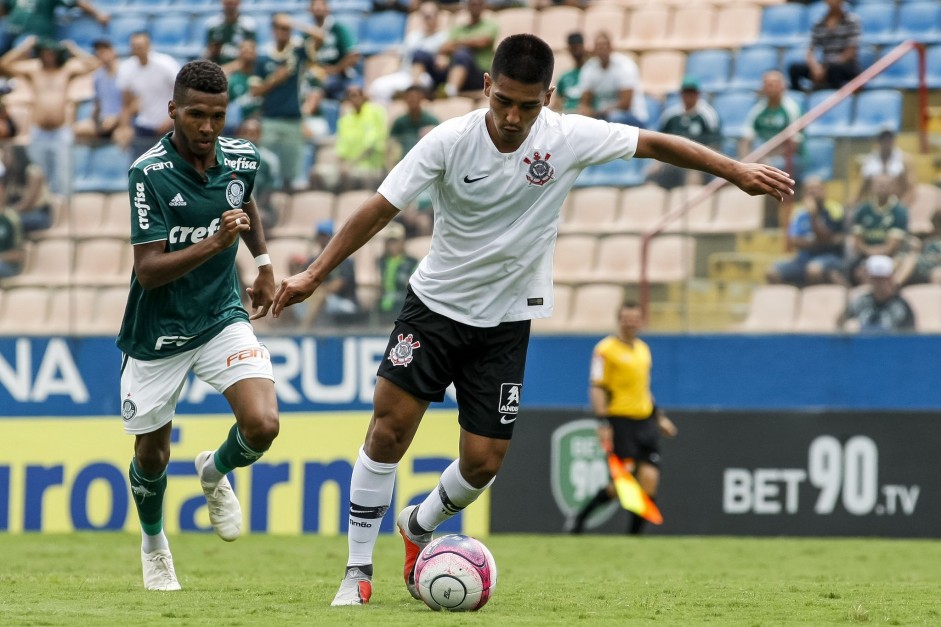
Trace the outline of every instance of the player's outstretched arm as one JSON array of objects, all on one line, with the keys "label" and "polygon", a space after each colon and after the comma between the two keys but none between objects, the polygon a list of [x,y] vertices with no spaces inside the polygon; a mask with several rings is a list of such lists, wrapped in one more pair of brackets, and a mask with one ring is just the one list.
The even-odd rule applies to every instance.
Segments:
[{"label": "player's outstretched arm", "polygon": [[769,195],[781,201],[793,194],[794,181],[786,172],[765,164],[739,162],[707,147],[682,137],[640,129],[637,149],[635,156],[641,158],[651,158],[683,168],[700,170],[728,180],[750,195]]},{"label": "player's outstretched arm", "polygon": [[[252,310],[249,318],[253,320],[264,317],[268,312],[273,302],[275,292],[273,266],[269,260],[268,264],[258,265],[258,272],[252,286],[246,289],[251,303]],[[241,231],[241,238],[254,258],[267,254],[267,248],[261,219],[254,198],[251,198],[241,206],[246,215],[250,225],[259,225],[248,230]]]},{"label": "player's outstretched arm", "polygon": [[376,193],[362,204],[340,228],[324,249],[307,270],[282,280],[275,295],[272,311],[273,317],[278,318],[285,307],[301,302],[309,297],[319,286],[330,272],[362,246],[381,230],[398,214],[399,210],[380,194]]}]

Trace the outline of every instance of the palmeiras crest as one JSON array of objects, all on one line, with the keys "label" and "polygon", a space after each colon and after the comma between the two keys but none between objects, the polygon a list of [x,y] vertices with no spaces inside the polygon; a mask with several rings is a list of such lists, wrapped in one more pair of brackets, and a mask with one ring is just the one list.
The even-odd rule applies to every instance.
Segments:
[{"label": "palmeiras crest", "polygon": [[226,199],[231,208],[239,208],[243,205],[243,200],[246,187],[244,182],[239,179],[235,178],[229,182],[226,189]]},{"label": "palmeiras crest", "polygon": [[542,186],[549,182],[554,177],[554,168],[549,162],[551,155],[548,151],[543,158],[539,151],[535,151],[532,158],[527,157],[522,161],[529,166],[526,178],[531,185]]},{"label": "palmeiras crest", "polygon": [[421,345],[419,341],[413,341],[413,334],[404,335],[400,333],[397,338],[398,342],[389,352],[389,358],[394,366],[407,366],[414,358],[414,350],[419,348]]}]

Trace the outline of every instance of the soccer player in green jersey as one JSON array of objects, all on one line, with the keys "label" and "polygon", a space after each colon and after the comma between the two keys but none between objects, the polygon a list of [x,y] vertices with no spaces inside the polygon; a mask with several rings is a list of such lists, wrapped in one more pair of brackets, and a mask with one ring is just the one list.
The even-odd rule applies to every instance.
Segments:
[{"label": "soccer player in green jersey", "polygon": [[[127,307],[116,345],[124,352],[121,373],[122,414],[126,433],[135,435],[134,454],[129,470],[130,483],[142,528],[142,564],[146,590],[180,590],[163,525],[163,503],[170,452],[172,420],[181,390],[190,371],[224,395],[237,419],[224,442],[214,451],[204,451],[196,457],[196,471],[206,496],[211,524],[222,540],[233,541],[240,535],[242,519],[240,505],[225,475],[234,468],[248,466],[262,456],[279,432],[279,417],[269,352],[255,337],[249,320],[265,316],[273,301],[274,276],[252,191],[260,160],[257,149],[248,141],[221,137],[228,101],[226,77],[218,65],[204,60],[187,63],[178,73],[168,111],[174,129],[134,162],[129,171],[134,267]],[[251,318],[241,304],[235,260],[239,236],[255,257],[259,274],[248,291],[253,311]]]}]

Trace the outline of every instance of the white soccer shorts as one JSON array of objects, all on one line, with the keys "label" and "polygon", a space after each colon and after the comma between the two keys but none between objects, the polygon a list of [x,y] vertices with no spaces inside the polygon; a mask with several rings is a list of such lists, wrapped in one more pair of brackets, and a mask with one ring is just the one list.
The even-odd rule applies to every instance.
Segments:
[{"label": "white soccer shorts", "polygon": [[160,428],[173,419],[180,393],[190,371],[221,393],[233,384],[243,379],[256,378],[274,379],[269,351],[256,339],[251,324],[241,321],[230,325],[207,343],[195,349],[158,360],[138,360],[128,356],[121,378],[122,414],[125,432],[132,435],[150,433]]}]

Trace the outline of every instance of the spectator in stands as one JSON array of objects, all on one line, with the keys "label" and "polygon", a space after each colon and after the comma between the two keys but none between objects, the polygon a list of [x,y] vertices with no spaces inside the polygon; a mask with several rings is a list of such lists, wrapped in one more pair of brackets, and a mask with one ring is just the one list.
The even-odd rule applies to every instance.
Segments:
[{"label": "spectator in stands", "polygon": [[483,89],[483,73],[489,71],[493,58],[496,43],[499,36],[499,26],[495,21],[483,18],[483,13],[486,7],[484,0],[467,0],[467,10],[469,21],[451,28],[446,42],[441,46],[437,55],[432,55],[423,51],[416,52],[414,58],[425,70],[431,78],[435,90],[442,86],[445,96],[452,97],[463,91],[478,91]]},{"label": "spectator in stands", "polygon": [[0,55],[9,51],[20,37],[34,35],[40,39],[57,40],[56,9],[61,6],[67,8],[76,7],[96,20],[103,26],[107,26],[110,18],[108,14],[95,8],[93,4],[85,0],[3,0],[0,4],[0,16],[6,16],[0,31]]},{"label": "spectator in stands", "polygon": [[574,32],[567,35],[567,50],[574,62],[574,67],[559,77],[550,105],[553,110],[566,113],[572,113],[577,112],[581,98],[579,87],[581,69],[589,57],[582,33]]},{"label": "spectator in stands", "polygon": [[3,159],[4,173],[2,177],[2,185],[0,206],[17,216],[23,233],[27,235],[35,231],[46,229],[51,225],[52,217],[51,208],[52,200],[45,176],[41,168],[31,161],[26,147],[18,144],[8,144],[3,149]]},{"label": "spectator in stands", "polygon": [[912,201],[915,189],[914,170],[911,157],[896,146],[896,134],[894,128],[886,127],[877,136],[875,149],[864,157],[860,173],[861,183],[854,202],[859,203],[870,194],[874,177],[881,175],[886,175],[892,178],[895,185],[893,193],[898,196],[904,206],[908,206]]},{"label": "spectator in stands", "polygon": [[871,198],[857,209],[852,225],[852,252],[856,256],[850,267],[849,277],[857,283],[863,282],[864,277],[861,273],[862,263],[866,258],[876,255],[886,256],[892,258],[899,252],[908,235],[908,212],[894,193],[896,181],[889,175],[878,175],[873,179]]},{"label": "spectator in stands", "polygon": [[92,77],[94,87],[93,108],[89,118],[75,123],[73,127],[76,137],[88,141],[106,141],[112,138],[120,123],[122,104],[122,93],[117,83],[118,63],[117,53],[108,39],[100,39],[93,42],[93,48],[100,65]]},{"label": "spectator in stands", "polygon": [[148,150],[164,135],[172,129],[173,122],[168,115],[167,104],[172,98],[174,82],[181,65],[171,56],[151,49],[150,35],[144,30],[130,35],[130,47],[131,55],[118,65],[117,83],[123,94],[120,126],[125,130],[120,133],[120,137],[130,137],[131,152],[133,159]]},{"label": "spectator in stands", "polygon": [[253,39],[246,39],[239,44],[238,58],[222,66],[223,70],[227,77],[229,101],[226,123],[225,132],[230,133],[239,127],[244,120],[259,114],[262,100],[251,92],[251,84],[257,65],[258,58],[257,51],[257,42]]},{"label": "spectator in stands", "polygon": [[281,179],[279,187],[287,190],[291,189],[298,175],[303,144],[302,121],[299,91],[299,83],[308,62],[308,57],[301,39],[292,35],[293,21],[287,13],[277,13],[272,16],[271,26],[273,34],[273,40],[259,57],[255,73],[251,80],[250,94],[261,99],[262,134],[265,146],[277,155],[281,169]]},{"label": "spectator in stands", "polygon": [[243,120],[237,131],[236,136],[251,142],[256,146],[259,152],[260,158],[255,176],[252,196],[255,201],[264,228],[269,229],[277,223],[277,212],[272,200],[272,195],[281,179],[280,172],[280,165],[277,155],[263,145],[261,121],[257,118],[250,117]]},{"label": "spectator in stands", "polygon": [[401,63],[398,71],[374,79],[367,87],[367,93],[374,102],[386,105],[398,94],[405,91],[410,85],[419,85],[427,89],[432,89],[432,80],[421,64],[415,62],[415,53],[421,51],[432,56],[436,55],[448,37],[448,32],[439,27],[439,9],[435,2],[423,2],[418,10],[421,17],[421,27],[408,33],[399,51]]},{"label": "spectator in stands", "polygon": [[582,92],[578,113],[608,121],[628,124],[644,128],[648,120],[646,102],[640,85],[639,70],[635,62],[629,56],[613,51],[610,34],[600,31],[594,38],[593,57],[588,60],[581,69],[578,88]]},{"label": "spectator in stands", "polygon": [[[745,121],[739,146],[739,158],[743,158],[758,146],[766,142],[779,133],[801,116],[800,105],[786,93],[785,77],[777,70],[770,70],[764,73],[760,98],[748,113]],[[763,162],[791,172],[794,167],[788,167],[787,161],[795,156],[797,144],[802,140],[800,133],[784,143],[762,159]]]},{"label": "spectator in stands", "polygon": [[423,106],[425,99],[425,90],[417,85],[412,85],[404,92],[404,98],[407,108],[406,112],[394,120],[390,132],[391,138],[396,142],[398,158],[408,153],[424,134],[440,123],[437,117],[428,112]]},{"label": "spectator in stands", "polygon": [[19,129],[7,109],[2,97],[7,92],[0,91],[0,141],[10,139],[15,137],[19,131]]},{"label": "spectator in stands", "polygon": [[0,212],[0,278],[6,278],[20,274],[25,258],[25,250],[22,244],[21,230],[18,219],[9,212]]},{"label": "spectator in stands", "polygon": [[926,283],[941,284],[941,210],[936,210],[931,217],[932,231],[922,239],[913,236],[909,238],[908,252],[900,256],[895,275],[896,281],[899,285]]},{"label": "spectator in stands", "polygon": [[377,304],[381,322],[388,323],[394,321],[401,309],[404,302],[410,278],[420,262],[405,251],[405,227],[397,222],[390,222],[385,229],[386,233],[383,253],[377,260],[379,270],[380,296]]},{"label": "spectator in stands", "polygon": [[787,234],[789,247],[798,251],[792,259],[777,263],[767,272],[768,283],[787,283],[802,287],[809,284],[832,282],[842,284],[846,283],[842,273],[845,241],[844,208],[838,201],[826,198],[826,188],[822,179],[818,177],[808,177],[804,185],[804,196],[802,205],[793,212]]},{"label": "spectator in stands", "polygon": [[[788,69],[792,89],[799,90],[803,89],[805,79],[810,81],[812,89],[838,89],[854,78],[859,72],[858,51],[862,26],[859,17],[848,11],[843,0],[825,0],[829,10],[818,23],[813,25],[810,44],[805,61],[791,64]],[[822,52],[819,61],[816,52],[817,48]]]},{"label": "spectator in stands", "polygon": [[872,255],[864,263],[866,277],[871,290],[853,299],[847,307],[839,322],[843,330],[853,332],[874,332],[915,331],[915,319],[913,311],[908,302],[899,294],[898,287],[893,277],[894,265],[890,257],[882,255]]},{"label": "spectator in stands", "polygon": [[377,187],[385,173],[388,144],[388,123],[385,108],[367,100],[362,86],[354,84],[347,88],[347,100],[350,106],[350,111],[340,117],[337,130],[335,149],[339,162],[338,179],[334,187],[328,179],[333,179],[331,172],[324,177],[324,170],[315,168],[311,174],[311,185],[316,189],[333,188],[338,192],[356,189],[367,189]]},{"label": "spectator in stands", "polygon": [[238,58],[241,44],[245,41],[255,41],[257,37],[257,25],[254,18],[240,13],[240,0],[222,0],[222,13],[210,17],[205,21],[206,37],[205,43],[206,47],[205,57],[221,65],[228,63]]},{"label": "spectator in stands", "polygon": [[[0,74],[21,79],[29,83],[35,95],[31,108],[30,157],[41,168],[52,191],[58,194],[66,194],[69,183],[69,153],[74,138],[69,121],[70,103],[68,97],[69,84],[76,78],[94,71],[100,65],[96,57],[82,50],[71,41],[64,41],[61,45],[51,40],[39,40],[34,36],[28,36],[18,45],[0,58]],[[41,63],[37,66],[27,57],[33,52]]]},{"label": "spectator in stands", "polygon": [[[686,76],[681,83],[681,98],[680,102],[665,109],[660,117],[659,124],[660,132],[682,136],[718,150],[721,139],[721,123],[718,113],[710,104],[700,97],[699,83],[695,77]],[[700,172],[694,172],[655,160],[648,171],[648,179],[669,190],[685,184],[702,183],[703,179]]]},{"label": "spectator in stands", "polygon": [[[305,307],[299,312],[298,325],[300,329],[309,329],[320,320],[322,313],[330,322],[341,323],[358,319],[361,313],[356,294],[355,266],[351,258],[342,262],[328,275],[319,289],[323,294],[319,297],[312,297],[305,301]],[[316,225],[314,239],[318,252],[314,257],[304,260],[297,259],[297,265],[302,271],[320,254],[332,238],[334,233],[334,226],[332,220],[323,220]]]},{"label": "spectator in stands", "polygon": [[331,15],[327,0],[310,0],[310,12],[313,18],[313,25],[294,21],[294,27],[306,34],[304,43],[308,57],[314,63],[313,67],[328,99],[341,100],[347,87],[351,82],[360,78],[357,69],[361,56],[357,50],[355,35],[343,24],[339,22]]}]

